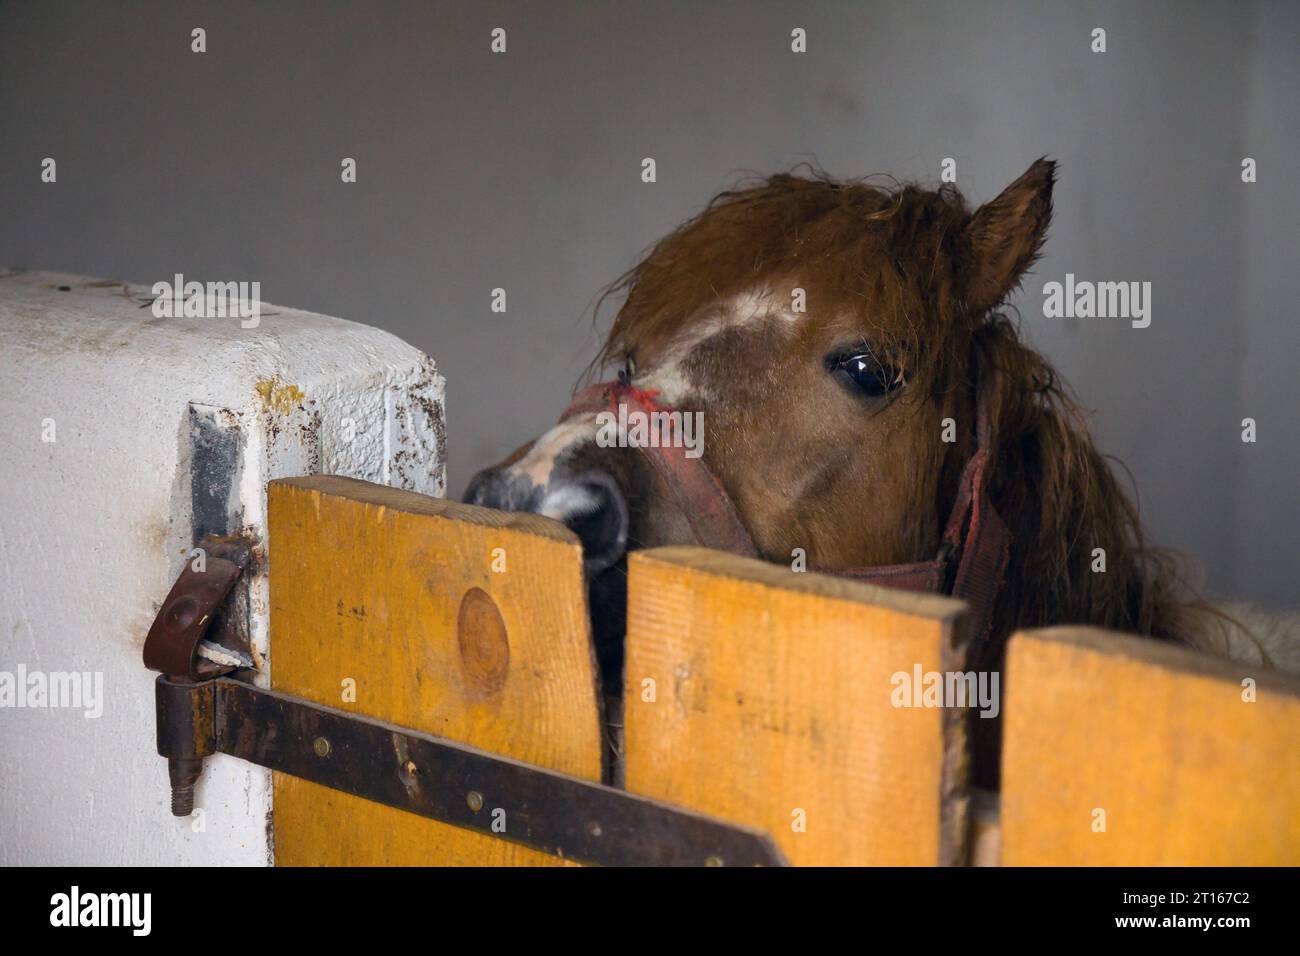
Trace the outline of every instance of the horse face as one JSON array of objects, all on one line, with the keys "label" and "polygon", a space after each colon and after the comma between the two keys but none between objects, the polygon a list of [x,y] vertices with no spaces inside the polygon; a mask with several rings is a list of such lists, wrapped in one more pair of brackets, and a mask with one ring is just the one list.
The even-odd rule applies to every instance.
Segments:
[{"label": "horse face", "polygon": [[[630,383],[680,413],[687,426],[676,433],[724,485],[763,557],[786,562],[801,554],[812,568],[902,562],[938,543],[937,497],[947,447],[942,439],[944,403],[909,389],[909,357],[865,339],[850,317],[796,310],[796,294],[771,282],[699,311],[663,347],[636,357],[628,373]],[[695,543],[686,517],[636,446],[636,409],[627,411],[632,424],[612,436],[594,411],[569,418],[496,466],[479,473],[466,491],[465,501],[507,510],[528,510],[562,520],[581,537],[589,570],[600,571],[616,562],[629,546]]]},{"label": "horse face", "polygon": [[[662,242],[622,282],[629,296],[615,323],[603,357],[624,363],[630,383],[701,424],[699,454],[730,497],[763,558],[827,569],[930,558],[973,431],[972,340],[974,320],[1002,301],[1038,252],[1050,209],[1052,165],[1039,162],[998,198],[971,216],[956,193],[905,189],[899,193],[785,176],[722,198]],[[613,566],[630,547],[695,542],[685,515],[629,434],[604,442],[597,412],[571,417],[471,481],[464,500],[496,508],[533,511],[561,520],[579,534],[592,572]]]}]

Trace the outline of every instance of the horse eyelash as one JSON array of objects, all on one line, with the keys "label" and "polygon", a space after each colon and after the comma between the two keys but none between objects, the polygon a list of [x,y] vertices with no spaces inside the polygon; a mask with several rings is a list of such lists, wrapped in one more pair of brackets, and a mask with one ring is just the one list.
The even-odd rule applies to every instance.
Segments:
[{"label": "horse eyelash", "polygon": [[884,350],[883,354],[864,341],[855,348],[847,350],[841,354],[844,359],[856,354],[868,355],[883,369],[894,372],[890,384],[891,391],[906,385],[908,381],[906,366],[897,360],[891,352]]}]

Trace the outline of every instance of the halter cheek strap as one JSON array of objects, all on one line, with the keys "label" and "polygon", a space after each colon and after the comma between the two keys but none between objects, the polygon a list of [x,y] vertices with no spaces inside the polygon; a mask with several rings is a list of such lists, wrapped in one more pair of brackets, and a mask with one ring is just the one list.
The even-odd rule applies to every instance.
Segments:
[{"label": "halter cheek strap", "polygon": [[657,390],[640,390],[621,376],[617,381],[595,385],[576,394],[560,421],[580,414],[596,412],[610,412],[618,421],[621,407],[643,413],[648,426],[648,441],[637,446],[654,468],[688,522],[697,541],[703,545],[751,557],[758,557],[757,550],[732,501],[721,482],[704,463],[702,458],[688,458],[683,443],[672,440],[673,409],[656,401]]},{"label": "halter cheek strap", "polygon": [[905,589],[948,594],[966,601],[970,609],[970,635],[973,640],[983,639],[990,634],[995,606],[1010,555],[1011,533],[988,497],[987,478],[991,454],[991,436],[983,391],[977,397],[976,448],[964,468],[937,557],[931,561],[906,564],[828,570],[824,573]]},{"label": "halter cheek strap", "polygon": [[[983,391],[977,397],[976,449],[965,465],[937,557],[926,562],[841,569],[817,569],[823,573],[909,590],[948,594],[966,601],[970,607],[970,636],[974,641],[987,637],[991,629],[994,607],[1009,557],[1011,534],[987,495],[991,439]],[[620,408],[639,411],[646,416],[648,441],[637,445],[669,490],[699,544],[751,557],[759,554],[724,486],[700,458],[688,458],[683,443],[672,441],[673,409],[657,401],[658,391],[637,389],[622,373],[617,380],[594,385],[575,394],[561,421],[579,414],[609,412],[620,420]]]}]

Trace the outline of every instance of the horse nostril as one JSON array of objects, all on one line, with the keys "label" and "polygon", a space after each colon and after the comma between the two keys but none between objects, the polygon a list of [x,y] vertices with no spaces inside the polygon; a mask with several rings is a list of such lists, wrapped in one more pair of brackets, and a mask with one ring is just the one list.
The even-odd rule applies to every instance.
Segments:
[{"label": "horse nostril", "polygon": [[629,521],[628,508],[625,498],[612,476],[602,471],[588,471],[577,476],[559,487],[549,491],[541,511],[558,518],[578,536],[583,546],[585,568],[589,574],[596,574],[614,565],[626,551]]}]

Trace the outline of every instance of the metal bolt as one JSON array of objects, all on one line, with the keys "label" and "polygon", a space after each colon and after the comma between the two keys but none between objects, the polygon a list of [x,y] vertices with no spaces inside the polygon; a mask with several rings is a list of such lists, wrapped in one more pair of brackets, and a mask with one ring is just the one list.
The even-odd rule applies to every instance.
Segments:
[{"label": "metal bolt", "polygon": [[708,857],[705,862],[706,867],[721,867],[725,865],[721,857],[714,855]]},{"label": "metal bolt", "polygon": [[414,792],[419,786],[418,776],[419,774],[419,769],[416,763],[412,760],[408,759],[399,767],[398,772],[399,779],[405,788],[409,791]]},{"label": "metal bolt", "polygon": [[598,822],[594,822],[590,824],[589,829],[590,834],[595,837],[601,837],[603,830]]},{"label": "metal bolt", "polygon": [[195,786],[202,769],[202,759],[169,758],[168,763],[171,792],[171,812],[175,817],[189,817],[194,810],[195,794]]},{"label": "metal bolt", "polygon": [[315,738],[313,744],[313,748],[316,755],[323,758],[329,755],[331,751],[331,747],[330,743],[324,736]]},{"label": "metal bolt", "polygon": [[476,813],[482,809],[483,805],[483,798],[482,794],[476,791],[470,791],[467,795],[467,803],[470,809]]}]

